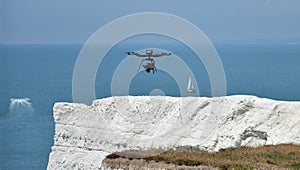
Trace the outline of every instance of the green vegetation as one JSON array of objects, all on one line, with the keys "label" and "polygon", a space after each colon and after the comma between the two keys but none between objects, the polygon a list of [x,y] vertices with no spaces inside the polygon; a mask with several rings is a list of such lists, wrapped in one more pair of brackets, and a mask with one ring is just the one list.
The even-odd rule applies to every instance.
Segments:
[{"label": "green vegetation", "polygon": [[125,164],[131,164],[131,160],[143,160],[146,164],[152,161],[162,164],[172,164],[180,166],[189,166],[193,167],[198,166],[204,166],[213,167],[216,169],[283,169],[281,168],[290,169],[300,169],[300,145],[282,144],[280,145],[271,145],[254,148],[250,147],[246,147],[234,148],[223,149],[215,153],[211,153],[203,151],[170,150],[163,151],[159,150],[137,151],[126,151],[109,155],[105,161],[110,160],[109,163],[113,163],[113,160],[117,161],[117,159],[126,159],[130,161]]}]

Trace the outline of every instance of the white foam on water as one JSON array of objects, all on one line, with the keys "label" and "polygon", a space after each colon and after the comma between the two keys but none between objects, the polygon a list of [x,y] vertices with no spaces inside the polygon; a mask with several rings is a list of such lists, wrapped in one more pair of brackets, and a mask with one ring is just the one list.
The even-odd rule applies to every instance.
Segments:
[{"label": "white foam on water", "polygon": [[11,99],[10,100],[10,104],[9,109],[10,113],[31,113],[35,110],[34,109],[32,105],[31,100],[28,98],[13,98]]}]

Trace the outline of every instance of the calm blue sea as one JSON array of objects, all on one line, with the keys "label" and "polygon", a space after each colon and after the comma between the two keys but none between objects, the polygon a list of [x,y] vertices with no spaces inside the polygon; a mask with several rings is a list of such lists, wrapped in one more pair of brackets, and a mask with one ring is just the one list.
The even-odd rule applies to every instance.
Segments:
[{"label": "calm blue sea", "polygon": [[[46,169],[50,151],[53,144],[54,124],[52,113],[53,104],[58,101],[72,102],[72,76],[74,66],[82,45],[0,45],[0,170],[9,169]],[[216,44],[215,46],[223,63],[227,80],[227,94],[248,94],[280,100],[295,100],[300,101],[300,44]],[[115,69],[125,56],[124,52],[138,50],[149,47],[149,45],[125,44],[121,43],[109,51],[98,70],[95,92],[98,98],[110,96],[110,88],[111,78]],[[170,75],[159,70],[157,74],[147,74],[143,71],[133,79],[130,86],[130,95],[148,95],[152,89],[162,89],[166,95],[175,96],[180,96],[178,87]],[[190,49],[183,45],[176,44],[151,44],[150,47],[165,49],[173,52],[180,56],[195,73],[201,96],[210,96],[210,82],[205,68]]]}]

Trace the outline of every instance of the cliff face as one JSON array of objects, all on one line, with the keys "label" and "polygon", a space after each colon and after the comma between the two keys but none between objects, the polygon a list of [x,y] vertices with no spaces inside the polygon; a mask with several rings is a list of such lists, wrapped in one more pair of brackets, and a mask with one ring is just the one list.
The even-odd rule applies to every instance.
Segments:
[{"label": "cliff face", "polygon": [[95,169],[101,167],[101,163],[105,156],[113,152],[131,149],[162,148],[169,148],[188,145],[211,151],[216,151],[222,148],[245,146],[256,146],[268,144],[272,144],[289,143],[300,144],[300,102],[285,102],[259,98],[252,96],[232,96],[213,98],[197,98],[189,97],[185,98],[144,96],[134,97],[113,97],[94,101],[92,105],[88,106],[83,104],[67,103],[56,103],[53,109],[54,111],[55,127],[54,146],[49,157],[48,169]]}]

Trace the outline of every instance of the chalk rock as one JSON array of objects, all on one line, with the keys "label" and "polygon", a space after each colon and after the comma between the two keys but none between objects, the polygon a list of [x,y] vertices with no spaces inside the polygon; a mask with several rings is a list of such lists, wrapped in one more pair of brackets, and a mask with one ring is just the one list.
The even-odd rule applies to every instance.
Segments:
[{"label": "chalk rock", "polygon": [[105,156],[113,152],[131,149],[164,148],[173,148],[187,145],[210,151],[217,151],[223,148],[245,146],[255,146],[287,143],[300,144],[300,102],[290,102],[278,101],[250,96],[237,95],[231,96],[210,98],[200,97],[189,97],[143,96],[134,96],[112,97],[103,99],[95,100],[91,106],[73,103],[56,103],[53,108],[54,112],[55,128],[54,145],[49,157],[48,169],[96,169],[101,167],[101,163]]}]

